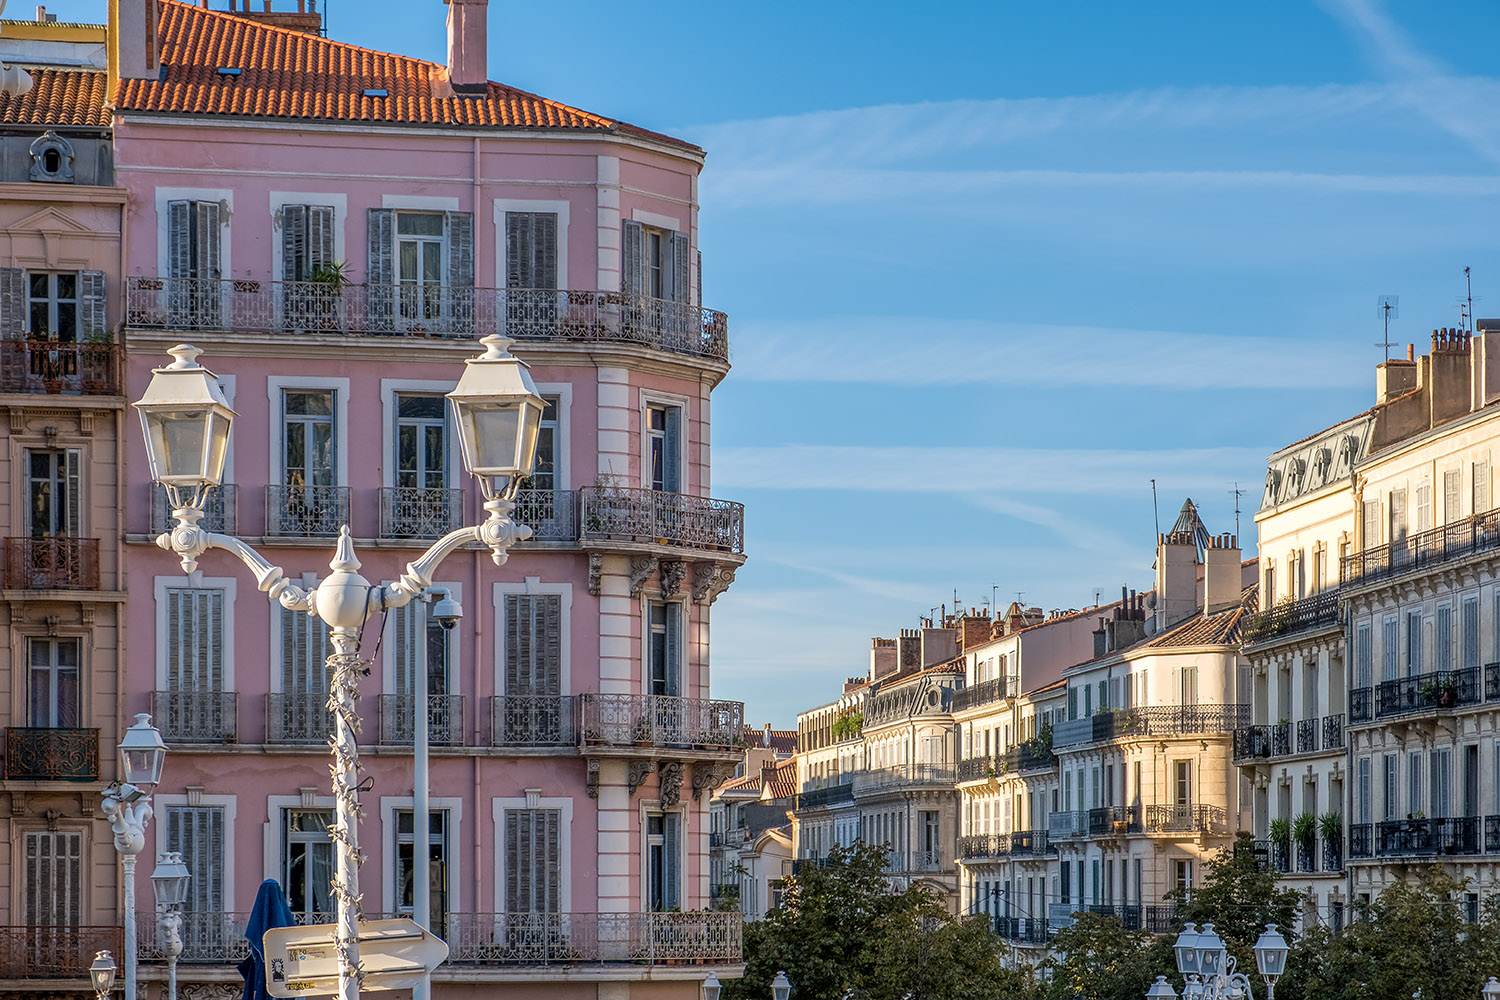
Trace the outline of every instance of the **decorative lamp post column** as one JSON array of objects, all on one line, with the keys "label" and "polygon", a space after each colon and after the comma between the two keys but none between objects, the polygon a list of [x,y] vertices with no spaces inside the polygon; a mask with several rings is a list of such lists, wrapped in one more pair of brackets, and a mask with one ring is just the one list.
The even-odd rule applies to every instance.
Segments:
[{"label": "decorative lamp post column", "polygon": [[94,960],[89,970],[91,984],[98,1000],[107,1000],[113,989],[116,977],[117,968],[109,950],[102,950],[97,952]]},{"label": "decorative lamp post column", "polygon": [[485,353],[468,361],[455,389],[449,394],[466,469],[479,480],[488,517],[481,524],[454,530],[432,545],[392,584],[376,587],[361,576],[348,526],[342,526],[328,577],[308,590],[296,585],[248,544],[232,536],[204,531],[199,525],[209,493],[220,485],[234,416],[214,374],[196,362],[201,350],[185,343],[168,350],[174,362],[155,371],[144,395],[135,405],[139,409],[153,479],[166,488],[175,525],[155,540],[159,547],[178,554],[184,572],[192,574],[202,553],[215,548],[230,551],[250,568],[261,590],[286,610],[319,616],[330,628],[330,705],[335,721],[332,745],[336,822],[329,835],[338,845],[336,872],[330,883],[337,909],[335,944],[339,957],[339,998],[356,1000],[363,974],[358,957],[359,889],[359,761],[357,749],[359,681],[368,663],[360,657],[359,632],[370,614],[405,606],[431,585],[434,571],[449,554],[475,540],[488,546],[495,565],[504,565],[510,546],[531,536],[531,529],[512,520],[516,486],[533,471],[543,403],[524,363],[507,352],[512,341],[494,334],[481,339]]},{"label": "decorative lamp post column", "polygon": [[167,748],[158,730],[151,724],[149,714],[137,714],[135,725],[128,728],[119,745],[120,779],[105,788],[101,809],[112,826],[114,846],[121,857],[124,894],[125,989],[127,997],[135,997],[138,959],[135,896],[135,870],[137,857],[145,845],[145,828],[154,814],[149,798],[149,788],[159,783]]},{"label": "decorative lamp post column", "polygon": [[184,947],[181,931],[183,920],[181,909],[187,896],[191,875],[179,852],[167,852],[161,856],[151,877],[157,906],[161,909],[159,921],[162,938],[161,947],[168,964],[168,1000],[177,1000],[177,982],[176,965]]}]

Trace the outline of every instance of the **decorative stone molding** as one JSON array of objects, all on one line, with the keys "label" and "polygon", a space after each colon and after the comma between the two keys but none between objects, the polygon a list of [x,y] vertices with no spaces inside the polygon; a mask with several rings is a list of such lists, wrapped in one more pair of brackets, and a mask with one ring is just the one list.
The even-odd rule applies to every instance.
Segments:
[{"label": "decorative stone molding", "polygon": [[647,556],[633,556],[630,563],[629,580],[629,592],[632,597],[638,597],[648,577],[657,569],[658,561],[655,557]]},{"label": "decorative stone molding", "polygon": [[660,588],[662,600],[666,601],[674,599],[680,593],[687,570],[687,564],[681,561],[673,560],[660,562]]},{"label": "decorative stone molding", "polygon": [[589,570],[588,591],[592,596],[599,597],[602,591],[603,554],[593,551],[589,555]]},{"label": "decorative stone molding", "polygon": [[636,760],[629,762],[627,777],[627,782],[631,795],[644,784],[646,780],[655,769],[655,762],[648,760]]},{"label": "decorative stone molding", "polygon": [[691,589],[691,595],[694,602],[711,604],[726,590],[734,580],[735,568],[711,563],[699,563],[695,569]]},{"label": "decorative stone molding", "polygon": [[658,768],[659,779],[660,799],[663,805],[670,808],[676,806],[680,800],[680,793],[683,776],[683,764],[678,761],[661,762]]},{"label": "decorative stone molding", "polygon": [[24,792],[14,791],[10,792],[11,804],[11,815],[14,817],[26,816],[28,812],[27,798]]},{"label": "decorative stone molding", "polygon": [[694,801],[699,801],[702,794],[706,791],[711,792],[717,788],[733,774],[735,769],[734,765],[728,765],[705,763],[694,763],[691,787],[691,796]]},{"label": "decorative stone molding", "polygon": [[73,163],[74,155],[73,145],[50,128],[30,144],[29,151],[32,161],[29,172],[29,180],[35,182],[58,183],[74,183]]},{"label": "decorative stone molding", "polygon": [[601,761],[596,758],[591,758],[587,760],[586,779],[586,794],[589,798],[598,799],[601,769]]}]

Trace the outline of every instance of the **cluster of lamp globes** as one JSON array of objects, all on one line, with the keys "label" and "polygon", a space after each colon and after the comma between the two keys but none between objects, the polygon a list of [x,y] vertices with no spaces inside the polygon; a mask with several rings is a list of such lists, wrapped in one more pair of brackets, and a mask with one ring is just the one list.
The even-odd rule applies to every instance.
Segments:
[{"label": "cluster of lamp globes", "polygon": [[[779,971],[771,984],[772,994],[772,1000],[788,1000],[791,992],[791,984],[784,971]],[[719,1000],[721,989],[721,983],[715,974],[711,970],[701,985],[701,994],[702,1000]]]},{"label": "cluster of lamp globes", "polygon": [[[1225,943],[1210,922],[1200,928],[1188,922],[1173,944],[1178,970],[1185,979],[1182,1000],[1217,1000],[1224,997],[1243,997],[1250,1000],[1250,984],[1243,974],[1236,974]],[[1254,947],[1257,969],[1267,984],[1268,1000],[1274,996],[1274,983],[1283,974],[1290,947],[1275,924],[1267,924]],[[1176,1000],[1177,995],[1164,976],[1158,976],[1146,994],[1147,1000]]]}]

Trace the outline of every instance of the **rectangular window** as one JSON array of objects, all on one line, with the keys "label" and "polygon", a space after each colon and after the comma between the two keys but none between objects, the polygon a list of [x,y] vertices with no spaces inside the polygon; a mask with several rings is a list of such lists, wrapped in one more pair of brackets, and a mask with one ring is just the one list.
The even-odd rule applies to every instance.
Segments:
[{"label": "rectangular window", "polygon": [[681,653],[682,604],[675,602],[654,602],[648,602],[649,617],[648,677],[651,694],[673,696],[681,694]]},{"label": "rectangular window", "polygon": [[1397,617],[1391,616],[1384,619],[1384,647],[1383,651],[1384,669],[1383,680],[1397,680],[1398,662],[1399,625]]},{"label": "rectangular window", "polygon": [[335,394],[333,390],[283,390],[284,435],[282,483],[294,487],[335,485]]},{"label": "rectangular window", "polygon": [[1173,861],[1173,869],[1174,885],[1177,890],[1184,892],[1189,892],[1193,884],[1193,866],[1191,860],[1178,859]]},{"label": "rectangular window", "polygon": [[302,923],[332,922],[335,909],[330,890],[330,879],[334,871],[334,850],[330,833],[334,820],[333,811],[321,809],[289,808],[283,811],[283,839],[282,880],[290,908]]},{"label": "rectangular window", "polygon": [[1422,752],[1418,751],[1408,753],[1408,776],[1407,805],[1409,814],[1417,812],[1422,810],[1424,801],[1423,790]]},{"label": "rectangular window", "polygon": [[79,724],[79,698],[80,640],[76,638],[45,639],[32,638],[27,641],[28,653],[28,701],[27,726],[44,728],[76,728]]},{"label": "rectangular window", "polygon": [[1380,545],[1380,504],[1378,500],[1368,500],[1363,503],[1362,511],[1363,547],[1368,550]]},{"label": "rectangular window", "polygon": [[1174,761],[1174,777],[1175,801],[1178,806],[1192,805],[1192,762],[1187,760]]},{"label": "rectangular window", "polygon": [[1420,609],[1407,612],[1407,629],[1406,672],[1407,676],[1415,676],[1421,673],[1422,667],[1422,627],[1423,617]]},{"label": "rectangular window", "polygon": [[1453,609],[1451,604],[1438,606],[1436,612],[1434,649],[1435,653],[1434,669],[1438,671],[1448,671],[1453,669]]},{"label": "rectangular window", "polygon": [[1429,755],[1430,782],[1429,789],[1430,796],[1428,814],[1435,818],[1451,818],[1453,801],[1452,790],[1452,752],[1450,747],[1434,748]]},{"label": "rectangular window", "polygon": [[1443,476],[1444,494],[1444,524],[1450,524],[1462,518],[1460,491],[1461,487],[1461,469],[1453,469],[1445,471]]},{"label": "rectangular window", "polygon": [[1461,641],[1462,667],[1466,669],[1479,667],[1479,633],[1480,629],[1479,612],[1479,600],[1477,595],[1464,598],[1462,603],[1461,618],[1462,636]]},{"label": "rectangular window", "polygon": [[1371,823],[1372,810],[1371,803],[1372,786],[1371,775],[1371,759],[1366,756],[1359,758],[1357,765],[1356,795],[1357,799],[1355,806],[1356,822],[1363,824]]},{"label": "rectangular window", "polygon": [[[304,205],[282,205],[279,211],[282,239],[282,267],[281,280],[285,282],[307,282],[326,274],[336,257],[335,236],[336,213],[334,206]],[[299,299],[305,289],[286,289],[294,299]]]},{"label": "rectangular window", "polygon": [[1274,564],[1268,564],[1264,571],[1264,599],[1263,604],[1265,609],[1270,609],[1275,605],[1278,597],[1276,590],[1276,577]]},{"label": "rectangular window", "polygon": [[[446,402],[443,396],[401,393],[396,396],[396,486],[406,489],[423,490],[438,490],[447,488],[448,435],[446,417]],[[332,421],[330,408],[326,424],[331,434]],[[333,454],[330,442],[327,453]],[[327,398],[331,405],[331,392]]]},{"label": "rectangular window", "polygon": [[442,315],[442,296],[444,281],[444,216],[441,212],[396,212],[396,246],[397,280],[400,286],[401,317],[407,320],[435,319]]},{"label": "rectangular window", "polygon": [[1397,820],[1400,816],[1399,789],[1399,757],[1395,754],[1385,754],[1384,759],[1383,786],[1382,791],[1383,820]]},{"label": "rectangular window", "polygon": [[388,613],[393,626],[394,692],[398,699],[398,732],[388,734],[404,742],[414,738],[415,712],[415,682],[419,665],[418,623],[425,620],[427,692],[432,699],[428,705],[429,739],[435,743],[452,743],[455,733],[454,703],[446,697],[451,692],[450,645],[452,633],[428,614],[426,605],[414,601]]},{"label": "rectangular window", "polygon": [[647,902],[649,911],[658,912],[676,909],[680,904],[681,815],[674,813],[657,814],[647,816]]},{"label": "rectangular window", "polygon": [[1415,530],[1420,533],[1430,530],[1433,526],[1432,519],[1432,511],[1431,488],[1430,484],[1418,485],[1416,492],[1416,521]]},{"label": "rectangular window", "polygon": [[329,687],[327,660],[332,651],[328,627],[321,620],[300,612],[278,609],[282,647],[281,667],[282,693],[326,697]]},{"label": "rectangular window", "polygon": [[554,290],[558,288],[558,233],[559,215],[554,212],[505,212],[506,240],[506,287],[513,290],[522,289]]},{"label": "rectangular window", "polygon": [[[427,861],[429,884],[429,929],[443,938],[448,910],[449,830],[449,814],[447,810],[434,810],[429,813],[428,856]],[[415,855],[414,814],[413,810],[396,810],[395,879],[398,915],[411,917],[415,911]]]},{"label": "rectangular window", "polygon": [[[184,907],[188,912],[217,914],[231,908],[224,894],[225,848],[225,809],[221,806],[188,806],[168,805],[165,811],[167,850],[180,852],[192,877]],[[190,922],[184,930],[203,929]]]},{"label": "rectangular window", "polygon": [[1407,531],[1406,506],[1407,492],[1403,489],[1392,491],[1389,496],[1389,528],[1388,537],[1393,543],[1405,538]]},{"label": "rectangular window", "polygon": [[221,278],[222,207],[220,201],[198,201],[181,200],[168,202],[168,254],[170,311],[180,322],[210,328],[218,327],[223,306],[219,282]]},{"label": "rectangular window", "polygon": [[30,929],[29,942],[43,954],[70,948],[76,955],[78,943],[62,932],[81,926],[83,866],[81,832],[26,831],[24,835],[25,867],[24,899],[25,923]]},{"label": "rectangular window", "polygon": [[166,650],[168,690],[172,692],[203,693],[224,691],[225,590],[219,589],[184,587],[170,587],[165,590],[167,633],[161,638]]},{"label": "rectangular window", "polygon": [[50,272],[26,271],[30,323],[28,331],[32,339],[71,343],[81,340],[79,326],[79,272]]},{"label": "rectangular window", "polygon": [[81,534],[81,451],[77,449],[27,449],[26,454],[27,533],[31,538],[75,537]]},{"label": "rectangular window", "polygon": [[681,448],[682,408],[678,406],[662,405],[647,406],[647,459],[649,488],[658,491],[678,493],[682,492]]},{"label": "rectangular window", "polygon": [[1473,478],[1472,487],[1472,513],[1476,515],[1489,511],[1491,506],[1490,495],[1490,483],[1489,462],[1475,462],[1472,471]]},{"label": "rectangular window", "polygon": [[1328,581],[1327,574],[1327,550],[1326,545],[1318,545],[1314,550],[1314,561],[1313,586],[1317,592],[1322,592],[1327,586]]},{"label": "rectangular window", "polygon": [[[558,488],[558,461],[561,429],[559,423],[559,397],[554,395],[543,396],[544,406],[538,430],[536,456],[533,474],[524,482],[524,489],[550,493]],[[550,510],[551,497],[546,498]]]},{"label": "rectangular window", "polygon": [[[1359,688],[1367,688],[1371,686],[1372,680],[1372,629],[1368,623],[1361,623],[1356,627],[1355,672],[1355,685]],[[1497,647],[1500,647],[1500,634],[1497,634]]]}]

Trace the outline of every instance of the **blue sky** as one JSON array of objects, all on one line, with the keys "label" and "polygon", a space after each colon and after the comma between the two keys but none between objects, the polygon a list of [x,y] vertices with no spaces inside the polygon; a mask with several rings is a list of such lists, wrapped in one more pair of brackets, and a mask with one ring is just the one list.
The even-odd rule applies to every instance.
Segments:
[{"label": "blue sky", "polygon": [[[1372,403],[1378,294],[1401,295],[1392,338],[1403,344],[1457,323],[1465,266],[1473,266],[1477,315],[1500,316],[1500,81],[1489,75],[1484,41],[1500,37],[1500,4],[1387,2],[969,4],[789,3],[492,3],[490,76],[563,101],[697,141],[710,152],[701,190],[706,304],[730,313],[734,372],[714,396],[715,496],[746,501],[750,561],[713,611],[715,693],[745,700],[750,721],[792,726],[796,711],[832,698],[842,678],[865,671],[869,637],[893,634],[939,605],[1016,597],[1047,609],[1076,607],[1151,578],[1154,476],[1165,522],[1192,495],[1212,531],[1234,530],[1232,483],[1247,487],[1246,511],[1256,506],[1268,452]],[[445,9],[439,0],[331,0],[330,33],[341,40],[441,59]],[[99,19],[101,0],[53,0],[62,18]]]}]

